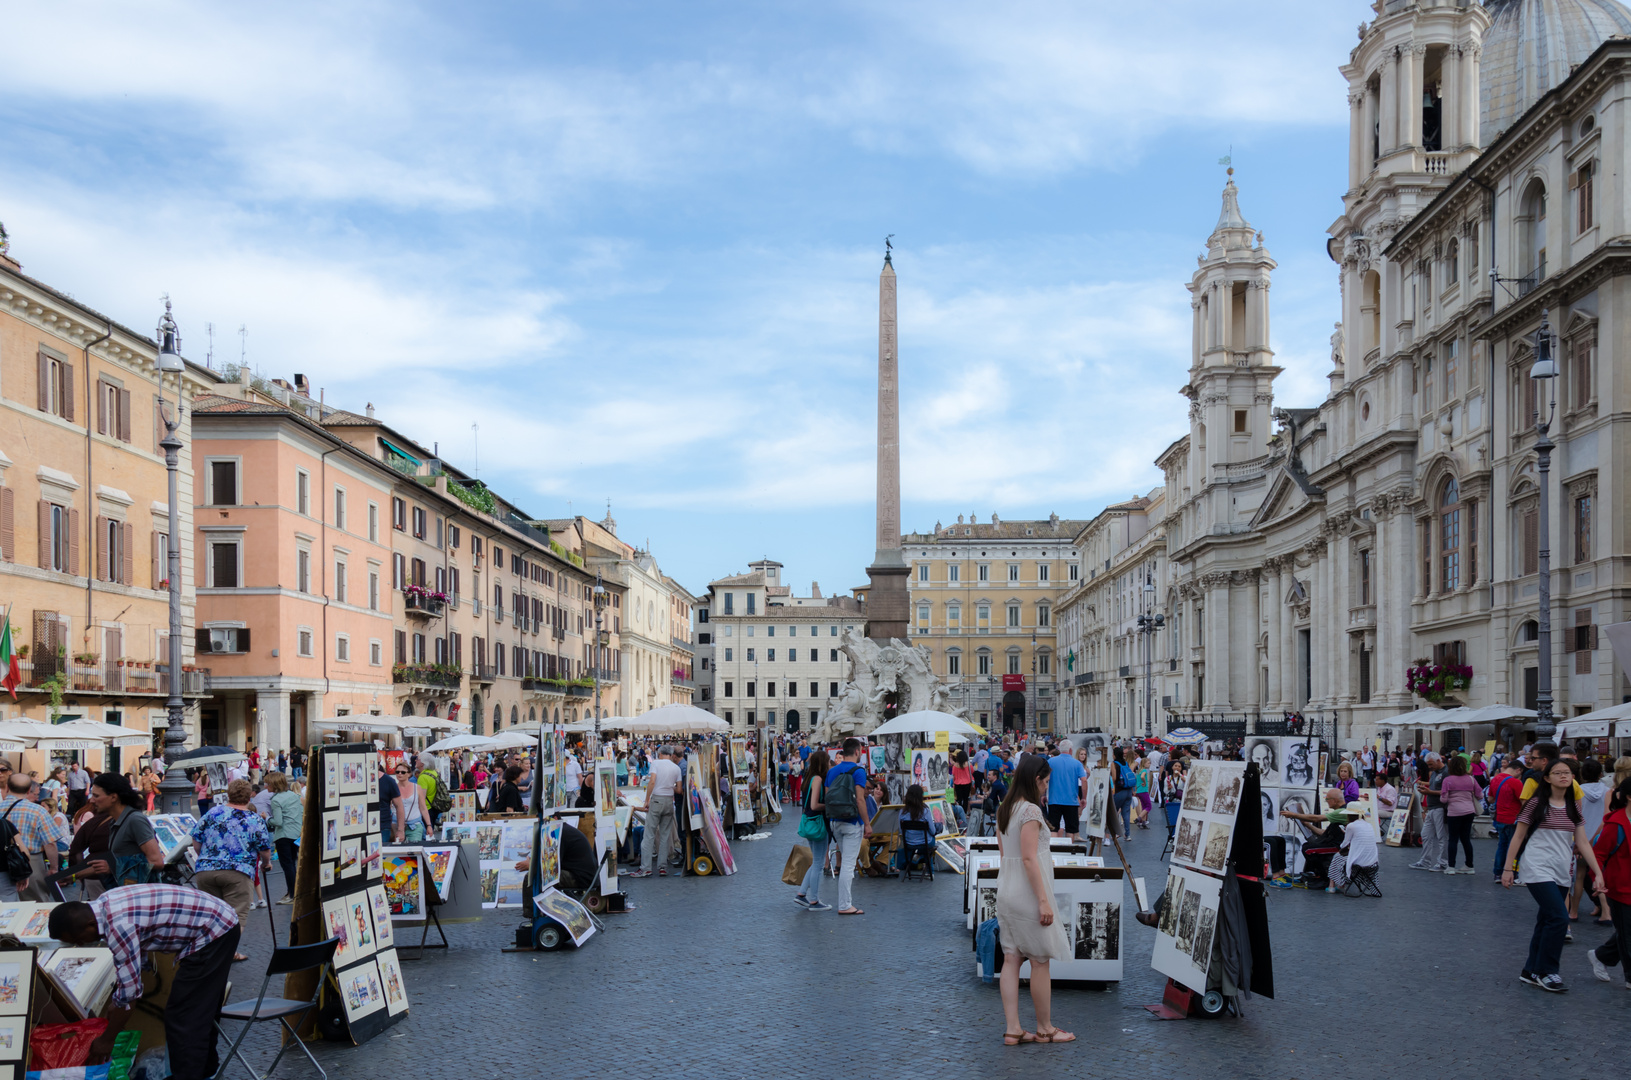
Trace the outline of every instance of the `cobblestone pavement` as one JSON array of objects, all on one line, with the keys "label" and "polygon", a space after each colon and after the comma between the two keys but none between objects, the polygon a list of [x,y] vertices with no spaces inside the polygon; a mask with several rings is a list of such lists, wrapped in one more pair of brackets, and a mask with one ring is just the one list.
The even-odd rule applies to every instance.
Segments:
[{"label": "cobblestone pavement", "polygon": [[[1563,957],[1570,993],[1555,996],[1517,982],[1536,910],[1526,891],[1492,886],[1488,872],[1494,841],[1478,842],[1479,873],[1451,878],[1405,868],[1416,853],[1384,848],[1381,901],[1272,889],[1269,909],[1278,997],[1246,1002],[1244,1018],[1158,1022],[1142,1007],[1159,999],[1164,981],[1148,966],[1154,930],[1124,919],[1125,982],[1108,991],[1055,988],[1055,1018],[1081,1040],[1071,1045],[1003,1048],[999,992],[976,978],[956,874],[943,873],[933,882],[857,881],[858,918],[802,911],[778,879],[796,828],[785,819],[768,839],[735,844],[736,876],[627,881],[638,910],[609,918],[606,931],[575,952],[503,954],[519,916],[508,912],[446,928],[453,948],[403,966],[412,1004],[407,1019],[361,1048],[319,1044],[313,1050],[335,1080],[429,1074],[473,1078],[856,1076],[1186,1077],[1211,1074],[1262,1077],[1487,1076],[1493,1062],[1525,1063],[1572,1076],[1624,1070],[1616,1032],[1631,1014],[1631,991],[1593,980],[1584,951],[1607,935],[1585,915]],[[238,967],[236,999],[252,992],[271,947],[265,911],[255,911],[244,939],[252,960]],[[1159,890],[1162,832],[1136,830],[1128,852],[1136,872]],[[251,1060],[263,1068],[275,1044],[270,1034],[251,1039]],[[316,1076],[307,1061],[285,1057],[282,1077]]]}]

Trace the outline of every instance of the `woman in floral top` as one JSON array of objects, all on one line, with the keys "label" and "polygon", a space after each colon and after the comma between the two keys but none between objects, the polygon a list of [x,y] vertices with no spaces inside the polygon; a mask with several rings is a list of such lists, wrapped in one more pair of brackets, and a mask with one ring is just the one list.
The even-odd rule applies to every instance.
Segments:
[{"label": "woman in floral top", "polygon": [[[192,883],[202,891],[226,901],[236,909],[241,923],[254,898],[254,878],[257,870],[269,869],[272,842],[264,820],[249,805],[255,791],[249,781],[237,778],[227,785],[227,804],[212,807],[194,827],[192,837],[199,850]],[[248,959],[241,954],[236,954],[234,960]]]}]

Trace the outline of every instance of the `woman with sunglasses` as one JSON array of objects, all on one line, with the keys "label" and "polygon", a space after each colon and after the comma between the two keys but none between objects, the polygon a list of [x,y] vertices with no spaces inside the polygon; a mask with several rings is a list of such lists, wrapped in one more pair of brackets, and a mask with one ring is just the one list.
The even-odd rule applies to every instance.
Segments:
[{"label": "woman with sunglasses", "polygon": [[429,820],[429,813],[422,787],[411,778],[411,770],[405,761],[399,761],[394,770],[396,781],[401,793],[403,818],[402,829],[399,842],[409,844],[421,844],[425,840],[426,824]]}]

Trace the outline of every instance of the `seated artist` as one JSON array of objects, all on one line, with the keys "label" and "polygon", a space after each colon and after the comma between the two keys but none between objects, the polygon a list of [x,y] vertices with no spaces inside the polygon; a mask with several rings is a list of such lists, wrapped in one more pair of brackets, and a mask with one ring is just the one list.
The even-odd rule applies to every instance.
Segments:
[{"label": "seated artist", "polygon": [[[564,892],[587,892],[593,887],[597,879],[599,864],[593,847],[581,831],[568,822],[563,821],[560,841],[559,870],[560,878],[558,886]],[[516,862],[515,869],[525,872],[531,869],[531,857]]]},{"label": "seated artist", "polygon": [[[1346,801],[1342,788],[1330,788],[1325,793],[1326,811],[1321,815],[1304,814],[1283,809],[1280,817],[1297,821],[1303,825],[1309,836],[1304,842],[1303,851],[1305,866],[1302,883],[1309,888],[1329,888],[1329,870],[1331,859],[1341,848],[1345,826],[1351,816],[1345,811]],[[1322,826],[1322,831],[1316,832],[1314,826]]]},{"label": "seated artist", "polygon": [[176,1080],[204,1080],[215,1075],[219,1067],[216,1020],[227,988],[234,953],[241,934],[237,913],[231,904],[196,889],[170,885],[134,884],[116,888],[89,902],[71,901],[57,905],[49,915],[48,933],[67,946],[89,946],[101,938],[113,954],[116,976],[105,1031],[92,1042],[90,1060],[99,1063],[108,1059],[116,1036],[124,1029],[133,1002],[142,996],[142,967],[151,952],[175,953],[177,962],[163,1017],[171,1074]]}]

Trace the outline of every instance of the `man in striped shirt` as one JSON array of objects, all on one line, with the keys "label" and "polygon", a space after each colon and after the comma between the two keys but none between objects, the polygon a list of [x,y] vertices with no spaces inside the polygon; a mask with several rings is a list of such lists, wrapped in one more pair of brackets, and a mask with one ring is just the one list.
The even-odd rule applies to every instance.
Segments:
[{"label": "man in striped shirt", "polygon": [[235,949],[241,935],[236,910],[226,902],[192,888],[155,884],[116,887],[90,902],[69,901],[53,908],[48,925],[50,935],[66,945],[85,946],[102,939],[113,954],[116,976],[106,1030],[92,1045],[92,1061],[106,1060],[116,1035],[125,1027],[131,1004],[142,995],[142,969],[150,952],[175,953],[177,963],[163,1017],[173,1080],[203,1080],[214,1075],[219,1065],[215,1022],[223,1001]]}]

